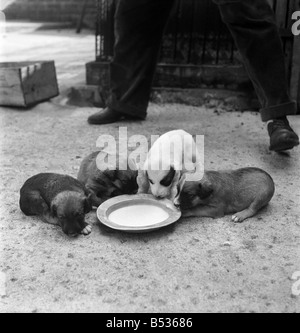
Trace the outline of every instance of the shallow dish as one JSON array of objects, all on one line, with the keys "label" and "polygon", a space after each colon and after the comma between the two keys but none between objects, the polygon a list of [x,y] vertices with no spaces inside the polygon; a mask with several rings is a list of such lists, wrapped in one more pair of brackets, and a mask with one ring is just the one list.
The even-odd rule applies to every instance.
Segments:
[{"label": "shallow dish", "polygon": [[103,224],[111,228],[129,232],[143,232],[155,230],[176,222],[181,217],[181,213],[168,199],[158,200],[150,194],[139,194],[135,195],[123,195],[112,198],[106,201],[99,206],[97,210],[97,217]]}]

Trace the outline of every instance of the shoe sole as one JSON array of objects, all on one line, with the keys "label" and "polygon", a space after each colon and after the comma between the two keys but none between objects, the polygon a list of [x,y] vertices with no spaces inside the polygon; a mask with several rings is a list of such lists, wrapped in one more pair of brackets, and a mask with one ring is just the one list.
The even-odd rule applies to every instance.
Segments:
[{"label": "shoe sole", "polygon": [[117,120],[109,121],[98,122],[90,121],[88,119],[88,124],[93,125],[101,125],[112,124],[116,122],[123,120],[121,119]]},{"label": "shoe sole", "polygon": [[287,150],[293,149],[295,147],[299,145],[299,141],[286,141],[284,142],[283,142],[274,147],[271,147],[270,145],[269,149],[270,151],[281,152]]},{"label": "shoe sole", "polygon": [[101,125],[110,124],[122,121],[142,121],[146,119],[144,119],[135,117],[127,116],[122,116],[121,118],[108,121],[109,120],[105,121],[97,122],[97,120],[91,120],[88,118],[87,122],[91,125]]}]

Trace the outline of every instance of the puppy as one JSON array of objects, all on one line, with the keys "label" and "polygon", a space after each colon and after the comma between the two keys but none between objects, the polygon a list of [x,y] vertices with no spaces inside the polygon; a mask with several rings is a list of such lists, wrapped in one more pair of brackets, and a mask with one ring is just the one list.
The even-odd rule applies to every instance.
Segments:
[{"label": "puppy", "polygon": [[229,171],[206,171],[201,181],[195,182],[186,182],[184,185],[180,195],[180,207],[184,216],[198,216],[218,218],[228,214],[232,214],[232,221],[236,222],[240,222],[252,216],[270,201],[275,191],[274,183],[270,175],[261,169],[250,167]]},{"label": "puppy", "polygon": [[60,225],[64,233],[70,236],[74,236],[80,233],[86,235],[91,232],[91,226],[85,222],[85,214],[91,210],[91,206],[89,202],[88,193],[83,185],[77,180],[70,176],[53,173],[40,173],[30,178],[25,182],[20,191],[20,208],[24,214],[28,216],[35,215],[39,215],[48,223]]},{"label": "puppy", "polygon": [[185,181],[187,173],[195,173],[197,170],[197,161],[199,161],[199,154],[193,137],[188,133],[183,130],[174,130],[164,134],[157,139],[152,146],[142,167],[140,168],[137,180],[139,188],[138,193],[148,193],[149,187],[152,194],[159,199],[168,198],[172,200],[177,207],[179,204],[178,200],[180,192]]},{"label": "puppy", "polygon": [[119,159],[124,159],[120,162],[127,164],[127,170],[119,170],[113,165],[114,170],[108,168],[102,171],[97,167],[97,158],[104,160],[108,157],[109,153],[103,150],[102,152],[96,151],[85,157],[81,164],[77,179],[84,184],[90,195],[90,199],[93,206],[97,207],[109,198],[125,194],[136,194],[138,189],[137,180],[138,171],[137,170],[135,164],[128,159],[124,160],[126,158],[121,155],[117,161],[117,167],[119,164]]}]

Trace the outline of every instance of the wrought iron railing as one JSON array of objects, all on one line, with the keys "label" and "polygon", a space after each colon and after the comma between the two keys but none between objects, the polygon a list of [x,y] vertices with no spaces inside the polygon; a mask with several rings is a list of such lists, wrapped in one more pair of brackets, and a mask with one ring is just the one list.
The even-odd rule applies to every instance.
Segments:
[{"label": "wrought iron railing", "polygon": [[[232,38],[226,26],[222,21],[217,6],[210,0],[175,0],[173,9],[163,38],[159,62],[171,64],[192,64],[196,65],[207,64],[235,64],[240,62],[239,55],[237,51]],[[113,56],[114,34],[113,28],[114,24],[115,0],[96,0],[97,6],[96,41],[96,61],[108,60]],[[290,18],[295,0],[269,0],[276,15],[283,41],[284,48],[288,58],[290,56],[292,36],[290,29],[291,22]]]},{"label": "wrought iron railing", "polygon": [[[217,6],[210,0],[174,0],[174,7],[172,12],[163,37],[161,50],[154,85],[168,87],[192,87],[240,89],[248,86],[250,81],[241,64],[240,57],[232,38],[226,26],[222,21]],[[107,85],[109,81],[109,70],[107,64],[113,56],[114,34],[114,16],[116,4],[116,0],[95,0],[97,5],[96,34],[96,61],[88,68],[87,80],[90,84]],[[300,103],[300,63],[299,59],[300,39],[292,35],[290,26],[294,23],[291,18],[294,11],[300,10],[300,0],[267,0],[274,10],[284,48],[288,78],[290,85],[291,96]],[[177,70],[179,68],[184,70]]]}]

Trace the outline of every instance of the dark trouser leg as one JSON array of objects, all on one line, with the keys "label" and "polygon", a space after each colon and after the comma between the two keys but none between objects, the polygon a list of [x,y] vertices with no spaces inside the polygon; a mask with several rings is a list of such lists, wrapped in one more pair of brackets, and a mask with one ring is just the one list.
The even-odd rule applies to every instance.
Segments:
[{"label": "dark trouser leg", "polygon": [[150,94],[163,32],[166,23],[174,1],[170,0],[118,0],[115,17],[115,36],[114,57],[110,66],[111,84],[110,96],[108,100],[107,106],[116,111],[144,119],[146,116]]},{"label": "dark trouser leg", "polygon": [[262,120],[265,121],[296,113],[296,103],[292,101],[289,96],[285,68],[284,58],[281,41],[279,36],[272,9],[268,4],[266,0],[213,0],[219,7],[222,18],[228,27],[243,58],[245,66],[252,81],[259,99],[262,107],[260,111]]}]

